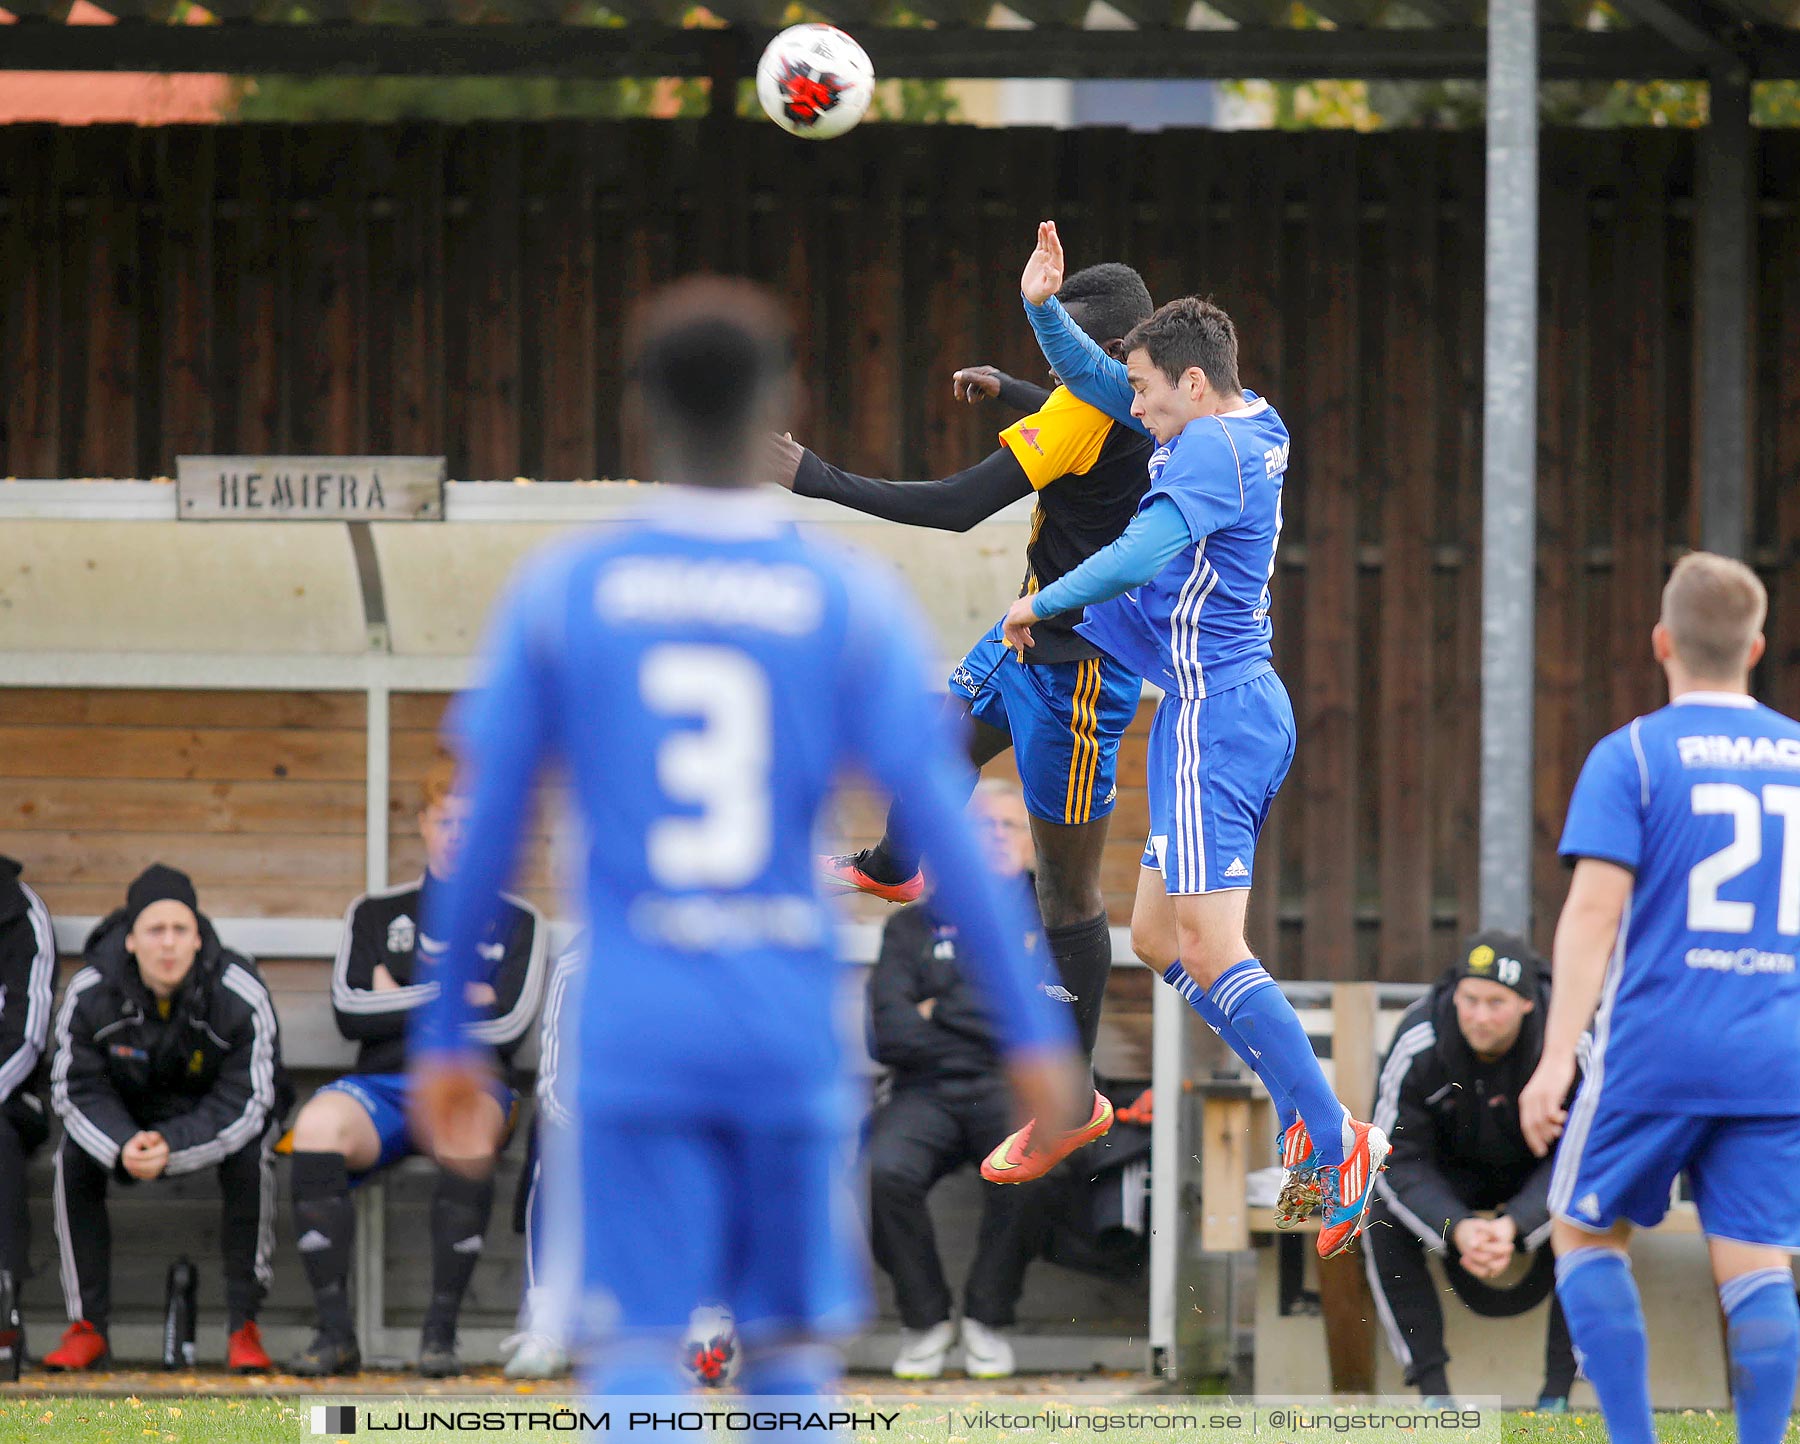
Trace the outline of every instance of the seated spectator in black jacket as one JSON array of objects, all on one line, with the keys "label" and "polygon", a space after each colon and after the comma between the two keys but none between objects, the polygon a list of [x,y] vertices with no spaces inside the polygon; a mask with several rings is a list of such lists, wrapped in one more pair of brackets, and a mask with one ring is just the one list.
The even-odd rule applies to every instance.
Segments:
[{"label": "seated spectator in black jacket", "polygon": [[[871,1117],[866,1146],[870,1174],[872,1249],[876,1261],[891,1277],[903,1326],[903,1344],[892,1373],[910,1379],[938,1377],[958,1331],[926,1201],[930,1188],[961,1166],[977,1163],[1018,1126],[989,1021],[957,955],[956,930],[937,922],[929,898],[898,910],[888,921],[867,989],[870,1053],[891,1070],[891,1094]],[[981,1184],[983,1207],[976,1252],[964,1290],[961,1338],[970,1377],[1003,1378],[1014,1372],[1013,1348],[1000,1331],[1011,1325],[1027,1265],[1043,1243],[1048,1179],[1024,1185]],[[979,786],[974,802],[997,872],[1016,877],[1025,896],[1032,897],[1032,845],[1028,815],[1017,789],[991,782]],[[1040,935],[1032,944],[1048,960]]]},{"label": "seated spectator in black jacket", "polygon": [[[348,910],[332,978],[332,1003],[339,1031],[360,1046],[353,1072],[320,1089],[302,1108],[292,1133],[292,1199],[298,1244],[317,1308],[317,1336],[289,1366],[296,1375],[319,1376],[355,1373],[362,1367],[348,1297],[354,1216],[350,1184],[417,1151],[441,1164],[431,1208],[432,1284],[422,1331],[420,1372],[431,1378],[460,1373],[454,1342],[460,1306],[483,1246],[495,1191],[491,1173],[470,1171],[414,1133],[409,1118],[405,1042],[409,1012],[437,994],[432,961],[440,946],[419,931],[428,893],[452,868],[466,822],[468,800],[455,791],[454,763],[441,755],[429,769],[422,791],[419,825],[427,856],[427,873],[416,883],[357,898]],[[485,1014],[471,1035],[496,1049],[503,1068],[525,1038],[539,1007],[544,983],[546,930],[535,907],[508,896],[482,948],[492,965],[487,982],[471,986],[470,1002]],[[495,1147],[511,1124],[517,1096],[507,1080],[495,1080],[481,1124]]]},{"label": "seated spectator in black jacket", "polygon": [[[1380,1316],[1407,1381],[1428,1397],[1449,1395],[1443,1318],[1425,1254],[1439,1254],[1452,1289],[1479,1315],[1514,1316],[1551,1297],[1541,1409],[1563,1410],[1577,1369],[1566,1324],[1555,1298],[1548,1193],[1556,1153],[1537,1159],[1525,1143],[1519,1125],[1517,1096],[1538,1065],[1549,998],[1548,967],[1522,938],[1488,931],[1470,938],[1459,961],[1403,1016],[1380,1074],[1374,1120],[1393,1142],[1365,1235],[1367,1270]],[[1524,1253],[1534,1254],[1529,1271],[1509,1288],[1494,1283]]]},{"label": "seated spectator in black jacket", "polygon": [[[26,1160],[48,1137],[48,1113],[37,1087],[40,1060],[47,1042],[55,981],[56,951],[50,916],[41,899],[20,880],[21,865],[0,855],[0,1270],[9,1276],[14,1297],[28,1275],[29,1222],[25,1183]],[[0,1330],[8,1325],[0,1316]]]},{"label": "seated spectator in black jacket", "polygon": [[126,906],[100,921],[85,944],[86,966],[70,980],[56,1019],[51,1100],[66,1129],[56,1156],[55,1220],[70,1327],[43,1363],[48,1369],[85,1370],[106,1358],[110,1302],[111,1241],[106,1201],[108,1188],[217,1167],[223,1206],[221,1240],[229,1320],[228,1365],[237,1372],[269,1369],[254,1319],[270,1282],[275,1198],[271,1151],[292,1095],[282,1067],[277,1020],[269,992],[249,959],[222,947],[185,873],[156,863],[130,884]]}]

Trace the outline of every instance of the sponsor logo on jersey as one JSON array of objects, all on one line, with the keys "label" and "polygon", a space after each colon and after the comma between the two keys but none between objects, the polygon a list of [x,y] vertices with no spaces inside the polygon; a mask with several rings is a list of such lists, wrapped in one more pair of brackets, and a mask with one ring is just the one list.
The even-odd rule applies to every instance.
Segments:
[{"label": "sponsor logo on jersey", "polygon": [[503,959],[505,954],[505,948],[503,944],[494,943],[490,944],[485,943],[477,945],[477,953],[484,961],[497,962]]},{"label": "sponsor logo on jersey", "polygon": [[753,627],[784,635],[802,635],[814,630],[823,611],[824,597],[820,581],[811,571],[796,565],[674,557],[632,557],[621,561],[605,570],[596,584],[595,603],[600,616],[612,622],[647,623],[660,627],[692,621]]},{"label": "sponsor logo on jersey", "polygon": [[1696,735],[1677,738],[1679,760],[1684,767],[1767,767],[1800,769],[1800,738],[1730,737],[1720,735]]},{"label": "sponsor logo on jersey", "polygon": [[399,954],[412,952],[416,943],[417,931],[415,921],[407,914],[402,914],[390,922],[387,929],[386,944],[388,952]]},{"label": "sponsor logo on jersey", "polygon": [[1746,948],[1735,950],[1692,948],[1685,955],[1686,966],[1690,969],[1728,973],[1743,976],[1766,974],[1793,974],[1797,968],[1794,955],[1767,952]]}]

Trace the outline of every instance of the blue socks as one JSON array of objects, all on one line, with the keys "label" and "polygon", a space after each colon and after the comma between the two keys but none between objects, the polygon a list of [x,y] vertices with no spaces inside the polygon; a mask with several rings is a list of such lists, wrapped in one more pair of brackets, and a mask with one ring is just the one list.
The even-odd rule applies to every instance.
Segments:
[{"label": "blue socks", "polygon": [[1269,1084],[1272,1093],[1286,1091],[1307,1125],[1317,1156],[1325,1166],[1342,1165],[1349,1116],[1327,1082],[1298,1016],[1259,961],[1248,958],[1225,971],[1206,992],[1211,1002],[1230,1023],[1249,1054],[1247,1060]]},{"label": "blue socks", "polygon": [[1720,1298],[1728,1323],[1728,1339],[1739,1444],[1778,1444],[1787,1428],[1800,1360],[1800,1311],[1791,1269],[1784,1267],[1752,1271],[1732,1279],[1719,1287]]},{"label": "blue socks", "polygon": [[1270,1095],[1278,1115],[1278,1143],[1300,1116],[1290,1093],[1268,1076],[1260,1060],[1251,1053],[1227,1017],[1221,1012],[1208,995],[1177,961],[1161,975],[1188,1003],[1233,1052],[1262,1081]]},{"label": "blue socks", "polygon": [[[1581,1368],[1598,1395],[1612,1444],[1656,1444],[1650,1396],[1647,1336],[1641,1302],[1627,1255],[1607,1247],[1583,1247],[1556,1259],[1556,1288]],[[1784,1421],[1787,1400],[1781,1402]]]}]

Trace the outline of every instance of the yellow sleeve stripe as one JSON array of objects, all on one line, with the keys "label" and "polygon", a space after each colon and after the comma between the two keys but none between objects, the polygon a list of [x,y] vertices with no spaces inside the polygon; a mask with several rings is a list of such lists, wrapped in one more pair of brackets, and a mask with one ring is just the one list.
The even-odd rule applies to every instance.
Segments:
[{"label": "yellow sleeve stripe", "polygon": [[1040,490],[1063,476],[1085,474],[1095,465],[1112,426],[1110,418],[1058,386],[1039,411],[1001,432],[998,440],[1016,457],[1034,489]]}]

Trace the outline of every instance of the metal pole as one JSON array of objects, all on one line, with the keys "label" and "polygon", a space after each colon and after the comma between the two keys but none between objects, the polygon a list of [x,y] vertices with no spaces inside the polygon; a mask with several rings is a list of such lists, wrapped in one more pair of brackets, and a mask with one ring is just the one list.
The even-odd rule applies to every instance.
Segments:
[{"label": "metal pole", "polygon": [[1151,1160],[1151,1219],[1148,1335],[1151,1373],[1167,1378],[1178,1378],[1177,1325],[1177,1287],[1187,1216],[1183,1201],[1188,1151],[1183,1138],[1185,1115],[1184,1097],[1186,1004],[1173,987],[1153,988],[1152,1055],[1152,1084],[1156,1101],[1152,1121]]},{"label": "metal pole", "polygon": [[366,691],[365,883],[371,893],[390,886],[389,828],[388,805],[390,788],[391,728],[389,687],[384,683],[371,682]]},{"label": "metal pole", "polygon": [[1537,39],[1536,0],[1493,0],[1488,17],[1487,145],[1483,504],[1481,796],[1479,854],[1480,925],[1527,933],[1530,927],[1534,665],[1538,194]]},{"label": "metal pole", "polygon": [[1699,143],[1696,289],[1698,370],[1695,467],[1699,504],[1699,545],[1710,551],[1740,557],[1745,553],[1752,436],[1749,326],[1754,270],[1755,137],[1751,122],[1751,86],[1742,66],[1719,66],[1713,71],[1709,88],[1709,120]]}]

